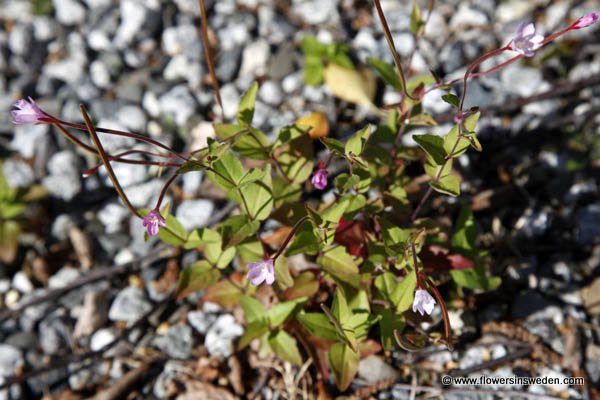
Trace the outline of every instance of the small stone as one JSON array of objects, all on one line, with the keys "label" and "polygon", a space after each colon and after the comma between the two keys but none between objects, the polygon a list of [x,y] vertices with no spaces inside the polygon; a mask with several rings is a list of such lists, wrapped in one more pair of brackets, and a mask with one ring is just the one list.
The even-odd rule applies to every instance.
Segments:
[{"label": "small stone", "polygon": [[[240,95],[237,89],[233,83],[227,83],[221,87],[221,95],[224,114],[226,119],[231,119],[235,117],[237,112],[238,104],[240,100]],[[220,113],[217,109],[215,112]],[[215,110],[217,107],[215,104]]]},{"label": "small stone", "polygon": [[69,26],[75,25],[79,25],[83,23],[85,19],[85,9],[78,1],[72,0],[53,0],[55,15],[57,19],[61,24]]},{"label": "small stone", "polygon": [[219,316],[215,323],[211,326],[206,335],[205,340],[205,345],[208,351],[211,356],[226,358],[232,355],[234,349],[233,342],[235,339],[243,334],[244,330],[242,326],[235,322],[233,315],[229,314],[226,314]]},{"label": "small stone", "polygon": [[42,149],[40,148],[40,144],[44,144],[46,142],[45,137],[48,133],[49,129],[49,125],[16,125],[14,128],[14,135],[12,140],[9,145],[9,149],[16,151],[25,158],[32,158],[37,154],[41,153]]},{"label": "small stone", "polygon": [[184,200],[178,207],[176,213],[176,217],[188,231],[197,228],[204,227],[213,213],[214,205],[211,201],[202,199],[196,200]]},{"label": "small stone", "polygon": [[162,113],[172,114],[177,125],[183,126],[191,116],[195,113],[196,105],[194,98],[188,89],[185,85],[177,85],[159,98]]},{"label": "small stone", "polygon": [[19,271],[13,276],[12,285],[13,287],[18,290],[22,293],[29,293],[33,291],[34,287],[28,276],[23,271]]},{"label": "small stone", "polygon": [[162,34],[162,48],[168,56],[174,56],[178,54],[183,54],[190,60],[200,60],[202,57],[202,42],[198,38],[197,27],[191,24],[185,24],[166,28]]},{"label": "small stone", "polygon": [[267,41],[263,39],[260,39],[245,46],[242,57],[242,62],[239,74],[241,76],[249,76],[256,77],[263,76],[267,71],[267,62],[270,55],[270,47]]},{"label": "small stone", "polygon": [[62,349],[66,347],[68,342],[68,338],[70,330],[61,319],[61,318],[64,313],[64,309],[59,309],[58,312],[54,312],[49,316],[40,322],[38,330],[39,344],[45,354],[52,355],[60,353]]},{"label": "small stone", "polygon": [[127,105],[120,107],[116,115],[117,120],[127,128],[131,131],[139,132],[145,129],[147,120],[145,115],[142,109],[136,105]]},{"label": "small stone", "polygon": [[313,25],[320,25],[325,23],[332,24],[336,24],[340,18],[337,7],[339,2],[330,0],[303,0],[301,1],[294,1],[292,11],[307,23]]},{"label": "small stone", "polygon": [[76,224],[72,216],[68,214],[60,214],[56,216],[52,224],[51,233],[53,237],[61,241],[68,239],[70,229]]},{"label": "small stone", "polygon": [[191,357],[194,343],[191,326],[178,324],[171,327],[168,331],[165,336],[162,336],[155,339],[155,344],[170,357],[178,359],[187,359]]},{"label": "small stone", "polygon": [[90,64],[89,70],[90,72],[90,77],[92,81],[97,87],[105,89],[109,88],[111,85],[111,80],[110,73],[106,65],[102,61],[96,60]]},{"label": "small stone", "polygon": [[122,0],[119,2],[120,6],[120,23],[113,41],[114,45],[119,49],[124,49],[132,42],[136,35],[141,29],[146,19],[147,13],[148,11],[143,2],[139,2],[134,0]]},{"label": "small stone", "polygon": [[201,334],[206,334],[209,328],[217,319],[217,315],[213,313],[209,313],[202,311],[190,311],[187,315],[188,320],[189,324]]},{"label": "small stone", "polygon": [[269,77],[277,82],[294,71],[294,58],[296,50],[294,46],[290,43],[286,43],[281,45],[272,57],[271,56],[268,62],[268,73]]},{"label": "small stone", "polygon": [[501,80],[503,87],[511,90],[512,92],[524,97],[530,96],[540,91],[543,80],[542,72],[539,68],[527,67],[517,64],[511,64],[501,70]]},{"label": "small stone", "polygon": [[105,232],[110,234],[115,233],[121,230],[121,228],[129,214],[129,210],[120,204],[115,202],[113,202],[106,205],[98,211],[97,216],[98,220],[104,225]]},{"label": "small stone", "polygon": [[600,203],[594,203],[596,204],[591,204],[579,210],[576,216],[576,239],[579,244],[585,246],[600,243]]},{"label": "small stone", "polygon": [[93,334],[90,340],[90,351],[98,351],[110,343],[111,343],[117,338],[112,328],[104,328],[100,329]]},{"label": "small stone", "polygon": [[279,106],[283,101],[283,93],[280,86],[277,81],[271,80],[263,82],[260,88],[258,95],[260,99],[269,105],[275,106]]},{"label": "small stone", "polygon": [[53,275],[49,279],[48,283],[48,287],[52,289],[55,288],[60,288],[66,286],[70,283],[77,279],[81,276],[81,272],[75,268],[67,267],[63,267]]},{"label": "small stone", "polygon": [[146,300],[143,290],[139,288],[130,286],[125,288],[118,293],[109,310],[109,319],[113,321],[125,321],[131,323],[137,320],[152,309],[152,305]]},{"label": "small stone", "polygon": [[219,80],[224,82],[228,82],[232,81],[235,77],[240,67],[240,63],[242,52],[242,46],[238,46],[230,50],[225,51],[220,54],[219,59],[217,63],[215,71],[216,75]]},{"label": "small stone", "polygon": [[87,336],[95,332],[96,330],[104,325],[107,319],[107,292],[94,290],[85,293],[84,303],[74,328],[73,333],[73,337],[76,338]]},{"label": "small stone", "polygon": [[519,319],[524,318],[538,311],[545,309],[550,304],[539,292],[532,290],[528,290],[528,291],[518,294],[515,299],[512,306],[512,319]]},{"label": "small stone", "polygon": [[0,377],[10,377],[15,375],[17,371],[25,365],[22,353],[17,347],[11,345],[5,344],[0,343]]},{"label": "small stone", "polygon": [[381,380],[387,379],[391,379],[395,380],[398,376],[398,371],[388,364],[380,357],[375,355],[372,355],[360,360],[358,368],[358,375],[369,383],[374,383]]},{"label": "small stone", "polygon": [[294,93],[300,89],[303,85],[303,75],[302,71],[298,71],[287,76],[283,79],[282,84],[282,88],[286,94],[290,94]]},{"label": "small stone", "polygon": [[450,21],[450,28],[455,29],[467,26],[484,26],[489,24],[489,19],[486,14],[476,8],[471,6],[466,3],[460,3],[458,10],[453,15]]}]

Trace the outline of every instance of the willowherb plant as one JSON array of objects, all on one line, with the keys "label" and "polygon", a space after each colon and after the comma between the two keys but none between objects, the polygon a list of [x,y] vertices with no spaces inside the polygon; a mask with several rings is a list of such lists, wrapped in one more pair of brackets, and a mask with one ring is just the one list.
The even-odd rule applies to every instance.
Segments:
[{"label": "willowherb plant", "polygon": [[[183,154],[144,135],[93,126],[84,106],[80,106],[85,124],[64,121],[41,110],[33,99],[19,100],[11,113],[14,123],[52,124],[74,144],[102,160],[83,173],[85,177],[95,173],[103,164],[122,202],[142,221],[140,228],[172,245],[201,252],[203,259],[182,271],[176,295],[181,296],[206,288],[205,298],[228,307],[240,304],[245,313],[247,328],[238,345],[241,350],[255,339],[282,359],[300,366],[304,357],[297,341],[325,375],[330,367],[340,390],[346,390],[357,370],[359,358],[374,325],[378,324],[380,348],[390,349],[395,343],[410,351],[432,342],[453,345],[446,305],[438,288],[451,280],[458,287],[486,291],[499,285],[499,279],[485,275],[484,253],[476,247],[472,213],[464,207],[455,222],[451,236],[433,219],[419,217],[433,191],[450,196],[460,196],[460,179],[453,169],[453,162],[470,148],[482,151],[476,132],[480,111],[476,108],[463,110],[469,79],[493,72],[523,57],[532,57],[539,48],[567,32],[589,26],[598,20],[595,12],[580,18],[564,29],[546,38],[536,33],[533,23],[520,25],[513,39],[506,45],[476,58],[465,70],[461,96],[452,93],[452,83],[426,76],[407,81],[378,0],[374,1],[394,60],[395,68],[377,59],[368,60],[385,82],[402,93],[402,101],[387,110],[384,122],[375,127],[367,124],[344,142],[314,132],[322,130],[322,119],[314,118],[281,128],[274,142],[252,124],[258,84],[252,84],[241,100],[234,122],[213,124],[218,140],[208,138],[206,147]],[[239,207],[239,213],[212,227],[187,232],[162,203],[164,195],[178,175],[200,170],[205,171],[208,179]],[[110,165],[115,162],[161,166],[172,171],[153,210],[137,210],[131,205]],[[308,37],[301,44],[306,57],[306,84],[326,83],[332,67],[345,76],[357,76],[343,45],[323,45]],[[401,145],[401,136],[417,126],[435,126],[435,120],[423,111],[421,104],[424,94],[439,87],[447,91],[441,98],[454,107],[454,125],[444,137],[428,134],[412,136],[423,153]],[[118,154],[107,154],[96,132],[129,137],[155,147],[157,151],[131,150]],[[429,185],[418,201],[409,198],[407,187],[414,183],[405,167],[423,158]],[[441,332],[408,329],[439,308],[444,326]],[[507,51],[517,51],[518,55],[490,69],[475,73],[481,62]],[[426,23],[416,6],[411,14],[411,28],[418,41]],[[314,268],[298,270],[289,257],[301,254],[313,261]],[[320,204],[312,193],[331,187],[335,200]],[[266,220],[278,221],[280,227],[267,239],[261,232]],[[448,265],[449,274],[433,271],[426,260],[434,258]],[[314,143],[318,139],[327,153],[325,159],[315,162]],[[69,129],[89,132],[93,146],[76,137]],[[267,309],[263,302],[271,294],[277,301]],[[330,164],[342,165],[343,172],[334,174]],[[244,168],[243,158],[253,160],[254,168]],[[327,352],[327,357],[319,357],[318,352]],[[141,154],[145,159],[127,157]]]}]

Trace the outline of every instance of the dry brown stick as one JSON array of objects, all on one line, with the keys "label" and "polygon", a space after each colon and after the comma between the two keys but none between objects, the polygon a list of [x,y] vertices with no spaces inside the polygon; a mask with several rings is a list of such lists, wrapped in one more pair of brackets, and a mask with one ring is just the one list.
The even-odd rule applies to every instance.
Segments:
[{"label": "dry brown stick", "polygon": [[485,369],[490,369],[507,362],[524,357],[530,354],[533,349],[529,346],[523,346],[514,352],[498,358],[484,362],[468,368],[453,370],[448,374],[451,376],[465,376],[475,372],[478,372]]},{"label": "dry brown stick", "polygon": [[109,400],[124,399],[133,391],[142,386],[141,384],[143,381],[149,374],[153,368],[152,362],[146,362],[139,367],[126,373],[120,380],[112,384],[92,398],[92,400]]},{"label": "dry brown stick", "polygon": [[221,97],[220,90],[215,71],[214,66],[214,61],[212,57],[212,53],[210,49],[210,45],[208,35],[208,29],[207,12],[204,0],[199,0],[199,4],[201,13],[201,36],[210,76],[212,85],[216,95],[217,101],[221,109],[221,116],[224,123],[225,121],[225,116]]}]

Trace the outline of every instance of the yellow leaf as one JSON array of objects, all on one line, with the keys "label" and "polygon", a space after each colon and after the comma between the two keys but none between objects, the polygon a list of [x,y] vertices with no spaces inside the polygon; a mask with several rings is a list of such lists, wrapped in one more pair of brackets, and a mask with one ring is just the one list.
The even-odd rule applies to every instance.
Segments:
[{"label": "yellow leaf", "polygon": [[337,97],[347,102],[369,106],[376,109],[372,102],[374,98],[376,90],[376,82],[374,74],[368,69],[351,69],[345,68],[331,62],[325,67],[324,74],[325,81],[333,94]]},{"label": "yellow leaf", "polygon": [[310,126],[311,128],[308,133],[311,139],[316,139],[327,136],[329,132],[329,124],[327,119],[323,113],[319,112],[314,112],[310,114],[300,118],[296,122],[297,125],[301,125]]}]

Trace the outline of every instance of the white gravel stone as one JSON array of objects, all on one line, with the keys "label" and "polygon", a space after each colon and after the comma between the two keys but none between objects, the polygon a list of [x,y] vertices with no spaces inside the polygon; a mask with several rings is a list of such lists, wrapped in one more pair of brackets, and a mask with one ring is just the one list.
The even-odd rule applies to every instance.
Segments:
[{"label": "white gravel stone", "polygon": [[74,25],[78,25],[83,23],[85,19],[86,10],[81,3],[75,0],[53,0],[54,7],[55,13],[56,18],[61,24],[69,26]]},{"label": "white gravel stone", "polygon": [[266,73],[267,63],[270,53],[270,47],[267,41],[262,38],[247,45],[243,52],[241,65],[239,74],[241,77],[246,76],[261,76]]},{"label": "white gravel stone", "polygon": [[208,351],[211,356],[226,358],[233,354],[234,347],[233,342],[236,338],[242,335],[244,331],[243,327],[237,323],[232,314],[225,314],[220,316],[207,332],[205,340],[205,345]]}]

